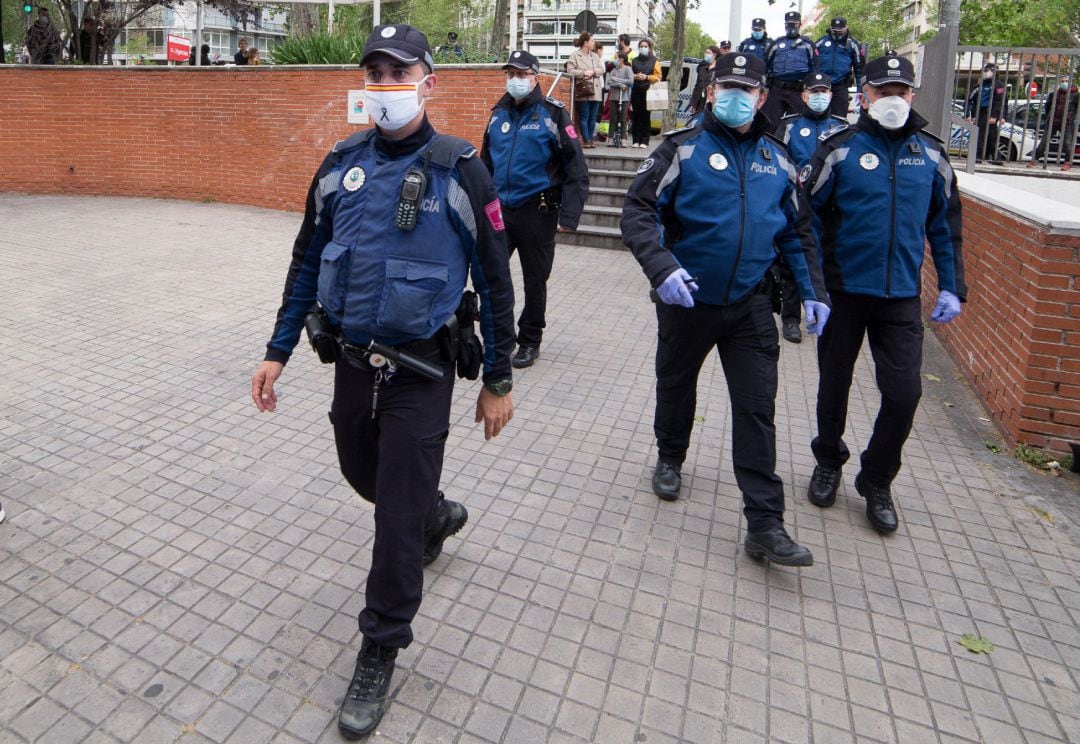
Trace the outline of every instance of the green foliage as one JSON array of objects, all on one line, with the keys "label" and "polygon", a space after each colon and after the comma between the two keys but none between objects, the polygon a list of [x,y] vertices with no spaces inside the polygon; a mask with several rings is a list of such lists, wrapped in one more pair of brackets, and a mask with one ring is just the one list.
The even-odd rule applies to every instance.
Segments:
[{"label": "green foliage", "polygon": [[290,37],[271,50],[271,56],[274,64],[358,64],[362,56],[365,37],[353,35],[330,35],[322,34],[309,37]]},{"label": "green foliage", "polygon": [[827,32],[832,17],[846,17],[852,37],[868,45],[868,60],[880,56],[889,50],[896,49],[908,41],[912,30],[900,21],[904,10],[910,3],[906,0],[825,0],[818,5],[825,9],[817,26],[803,27],[802,33],[815,41]]},{"label": "green foliage", "polygon": [[989,654],[994,650],[994,646],[990,641],[975,634],[969,633],[963,635],[957,642],[973,653],[982,653]]},{"label": "green foliage", "polygon": [[960,44],[972,45],[1036,47],[1080,47],[1077,37],[1080,33],[1080,3],[1074,0],[961,0]]},{"label": "green foliage", "polygon": [[[675,13],[668,13],[661,22],[654,27],[653,36],[657,58],[663,60],[669,60],[674,46],[674,29]],[[704,31],[700,24],[690,20],[686,21],[684,56],[700,57],[706,47],[717,44],[716,40]]]}]

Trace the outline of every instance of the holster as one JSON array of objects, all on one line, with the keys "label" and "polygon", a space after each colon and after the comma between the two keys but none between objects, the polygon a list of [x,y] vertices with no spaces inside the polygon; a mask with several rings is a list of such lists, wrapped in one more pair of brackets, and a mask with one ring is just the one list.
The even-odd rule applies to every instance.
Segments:
[{"label": "holster", "polygon": [[479,319],[479,298],[475,292],[468,290],[463,293],[461,301],[454,317],[457,326],[456,361],[456,370],[459,378],[473,380],[479,378],[483,357],[483,349],[481,341],[476,332],[476,323]]},{"label": "holster", "polygon": [[316,303],[305,317],[304,322],[304,328],[310,344],[321,362],[325,364],[335,363],[339,357],[339,347],[325,311]]},{"label": "holster", "polygon": [[780,268],[777,263],[773,263],[769,268],[758,286],[758,293],[769,296],[773,312],[778,315],[782,312],[784,280],[782,280]]}]

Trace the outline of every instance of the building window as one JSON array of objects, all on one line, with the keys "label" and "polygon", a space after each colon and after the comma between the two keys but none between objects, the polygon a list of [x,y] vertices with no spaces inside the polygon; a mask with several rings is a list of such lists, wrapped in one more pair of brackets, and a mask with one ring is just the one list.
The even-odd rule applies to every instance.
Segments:
[{"label": "building window", "polygon": [[527,33],[532,34],[541,34],[550,35],[554,33],[555,25],[554,21],[530,21]]}]

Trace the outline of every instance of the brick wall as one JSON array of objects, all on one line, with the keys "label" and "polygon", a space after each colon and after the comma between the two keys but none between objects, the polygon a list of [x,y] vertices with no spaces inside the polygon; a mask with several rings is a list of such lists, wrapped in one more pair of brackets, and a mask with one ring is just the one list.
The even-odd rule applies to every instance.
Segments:
[{"label": "brick wall", "polygon": [[[347,90],[362,88],[362,75],[357,67],[113,67],[105,68],[0,66],[0,190],[51,193],[144,196],[219,201],[290,210],[302,210],[307,187],[316,168],[334,143],[361,128],[346,123]],[[428,102],[428,115],[438,130],[466,138],[479,147],[490,107],[504,91],[505,77],[497,66],[440,67],[434,98]],[[569,84],[562,80],[556,96],[568,101]],[[546,90],[552,79],[540,79]]]},{"label": "brick wall", "polygon": [[[947,326],[934,326],[939,337],[987,406],[996,423],[1011,440],[1061,453],[1069,451],[1068,442],[1080,441],[1080,235],[1057,234],[967,195],[963,196],[965,271],[970,296],[961,317]],[[936,288],[936,278],[928,252],[924,270],[925,287]],[[936,297],[936,291],[923,292],[928,313]]]}]

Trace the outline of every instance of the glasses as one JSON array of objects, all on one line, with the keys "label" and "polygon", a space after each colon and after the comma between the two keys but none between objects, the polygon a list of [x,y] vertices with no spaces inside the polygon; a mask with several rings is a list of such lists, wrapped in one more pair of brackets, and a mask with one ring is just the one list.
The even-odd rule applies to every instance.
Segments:
[{"label": "glasses", "polygon": [[505,73],[507,78],[527,79],[536,75],[535,72],[528,70],[506,70]]}]

